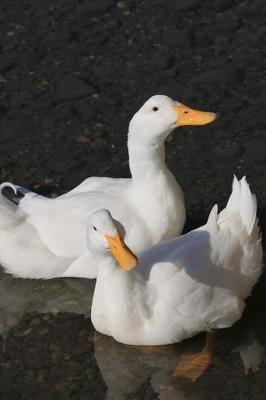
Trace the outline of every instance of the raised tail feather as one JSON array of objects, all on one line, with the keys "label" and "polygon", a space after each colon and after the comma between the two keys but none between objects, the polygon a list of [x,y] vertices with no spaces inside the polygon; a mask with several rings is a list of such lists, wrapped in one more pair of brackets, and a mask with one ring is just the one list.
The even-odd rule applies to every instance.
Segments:
[{"label": "raised tail feather", "polygon": [[[36,194],[33,192],[21,186],[15,185],[9,182],[5,182],[0,185],[0,190],[1,202],[2,200],[6,202],[6,204],[12,204],[19,205],[21,201],[25,196],[26,195],[31,195],[33,198]],[[8,188],[12,190],[12,195],[7,197],[3,192],[4,188],[5,189]]]},{"label": "raised tail feather", "polygon": [[16,194],[16,187],[10,183],[4,183],[0,185],[0,230],[6,229],[8,226],[12,225],[15,219],[16,205],[4,196],[2,192],[5,187],[10,187]]},{"label": "raised tail feather", "polygon": [[[239,181],[234,176],[232,191],[232,193],[229,199],[226,207],[221,214],[221,219],[229,217],[228,224],[231,216],[237,216],[245,229],[247,235],[240,234],[239,238],[242,237],[241,243],[243,254],[240,262],[241,278],[241,287],[243,296],[247,297],[258,280],[262,272],[263,263],[262,262],[263,255],[260,230],[258,225],[257,210],[257,203],[256,196],[251,191],[249,185],[244,177]],[[241,225],[239,223],[235,226],[241,229]]]},{"label": "raised tail feather", "polygon": [[231,211],[238,211],[240,214],[241,220],[246,229],[249,236],[251,236],[253,232],[256,223],[257,217],[257,204],[256,195],[252,194],[248,183],[245,176],[239,182],[235,176],[234,177],[232,191],[232,193],[228,201],[226,208]]},{"label": "raised tail feather", "polygon": [[[25,195],[34,196],[34,193],[22,187],[13,184],[9,182],[5,182],[0,185],[0,230],[5,230],[17,223],[19,218],[21,220],[21,214],[17,212],[18,207],[17,207]],[[3,192],[5,188],[9,188],[13,193],[6,196]]]},{"label": "raised tail feather", "polygon": [[249,237],[254,237],[254,240],[258,238],[260,234],[258,227],[257,218],[257,203],[256,196],[252,193],[245,177],[239,180],[234,176],[232,187],[232,192],[225,209],[220,213],[219,218],[219,224],[222,226],[228,222],[229,222],[233,215],[238,214],[243,225],[244,226]]}]

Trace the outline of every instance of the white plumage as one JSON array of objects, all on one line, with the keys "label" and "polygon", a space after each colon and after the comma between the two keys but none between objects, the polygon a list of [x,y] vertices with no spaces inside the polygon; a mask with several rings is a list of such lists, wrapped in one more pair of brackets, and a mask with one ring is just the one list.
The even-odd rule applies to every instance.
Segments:
[{"label": "white plumage", "polygon": [[[182,190],[165,164],[164,140],[176,126],[191,124],[203,124],[211,122],[216,116],[211,113],[198,112],[187,108],[165,96],[154,96],[143,105],[130,122],[128,140],[129,162],[132,179],[117,179],[96,177],[88,178],[73,190],[55,199],[50,199],[26,190],[22,187],[6,183],[0,185],[0,262],[9,273],[25,278],[50,278],[64,276],[95,278],[97,274],[97,265],[95,259],[87,248],[85,231],[86,221],[92,212],[100,208],[108,208],[115,219],[122,222],[126,230],[126,241],[134,251],[138,252],[161,240],[170,238],[182,232],[185,219],[185,210]],[[18,208],[2,196],[2,191],[7,185],[23,196],[22,200],[15,196],[18,203]]]},{"label": "white plumage", "polygon": [[[162,345],[177,342],[203,331],[228,327],[235,323],[241,316],[245,306],[245,298],[250,294],[262,271],[262,248],[256,214],[257,209],[255,196],[251,192],[245,178],[240,181],[234,178],[232,193],[225,209],[217,216],[217,206],[213,207],[208,219],[207,224],[182,236],[155,245],[139,255],[139,267],[133,271],[127,272],[118,267],[114,259],[98,251],[99,262],[100,266],[92,306],[92,321],[96,329],[101,333],[112,336],[119,342],[135,345]],[[93,248],[93,237],[89,235],[89,245]]]}]

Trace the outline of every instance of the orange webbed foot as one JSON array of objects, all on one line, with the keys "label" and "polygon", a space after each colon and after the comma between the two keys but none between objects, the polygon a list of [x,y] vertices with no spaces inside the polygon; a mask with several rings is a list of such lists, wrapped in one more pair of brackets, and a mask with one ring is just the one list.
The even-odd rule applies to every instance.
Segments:
[{"label": "orange webbed foot", "polygon": [[215,333],[208,333],[207,336],[205,345],[203,349],[200,353],[192,354],[187,354],[183,355],[173,374],[174,378],[184,378],[188,379],[193,382],[195,382],[207,371],[211,364],[213,359],[213,351],[214,339]]},{"label": "orange webbed foot", "polygon": [[203,351],[197,354],[192,354],[184,355],[174,371],[173,376],[177,378],[184,378],[188,379],[193,382],[196,382],[207,370],[210,366],[212,362],[212,355],[209,353]]}]

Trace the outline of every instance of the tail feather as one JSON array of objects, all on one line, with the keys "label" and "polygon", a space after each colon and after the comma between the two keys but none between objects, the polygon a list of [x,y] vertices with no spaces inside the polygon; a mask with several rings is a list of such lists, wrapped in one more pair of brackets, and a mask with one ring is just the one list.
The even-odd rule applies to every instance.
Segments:
[{"label": "tail feather", "polygon": [[[31,195],[32,197],[36,195],[35,193],[21,186],[15,185],[9,182],[5,182],[0,185],[0,195],[3,201],[4,201],[9,205],[13,203],[15,205],[19,205],[22,199],[27,195]],[[9,188],[13,191],[13,195],[9,198],[6,197],[3,193],[4,188]]]},{"label": "tail feather", "polygon": [[[20,186],[15,185],[9,182],[5,182],[0,185],[0,231],[8,229],[12,227],[17,224],[20,220],[24,218],[24,215],[18,207],[21,201],[25,196],[34,197],[36,194]],[[12,190],[12,195],[6,196],[3,192],[6,187]]]},{"label": "tail feather", "polygon": [[16,188],[13,184],[6,182],[8,183],[2,183],[0,186],[0,230],[6,229],[13,224],[15,219],[16,219],[16,208],[15,204],[5,197],[2,192],[5,187],[7,187],[11,188],[14,192],[16,195]]},{"label": "tail feather", "polygon": [[218,223],[218,208],[217,204],[215,204],[212,209],[210,213],[208,218],[207,225],[208,230],[212,233],[217,232],[218,228],[217,221]]},{"label": "tail feather", "polygon": [[245,177],[243,177],[240,181],[234,176],[232,187],[232,192],[225,209],[221,213],[219,217],[219,224],[222,224],[228,221],[229,222],[233,215],[237,215],[238,214],[244,227],[245,227],[248,236],[254,235],[258,238],[259,232],[257,222],[257,203],[256,196],[252,193]]},{"label": "tail feather", "polygon": [[218,223],[222,230],[225,228],[229,228],[231,232],[232,238],[237,238],[238,241],[242,250],[242,255],[240,258],[240,272],[241,270],[240,283],[241,293],[244,299],[250,294],[253,287],[257,282],[262,271],[262,256],[261,233],[258,225],[257,212],[257,203],[256,196],[251,191],[249,185],[244,177],[239,181],[234,177],[232,189],[232,193],[228,201],[226,208],[220,213]]},{"label": "tail feather", "polygon": [[3,209],[10,212],[13,212],[15,207],[9,199],[3,194],[3,190],[8,187],[9,188],[14,192],[15,196],[17,195],[17,187],[13,184],[9,182],[5,182],[1,184],[0,185],[0,210],[2,211]]},{"label": "tail feather", "polygon": [[243,177],[241,181],[240,181],[242,194],[241,199],[241,205],[240,212],[241,218],[247,230],[249,236],[251,236],[253,231],[254,225],[256,220],[257,210],[257,202],[256,197],[255,195],[251,193],[250,189],[245,177]]},{"label": "tail feather", "polygon": [[241,196],[241,189],[240,180],[239,182],[235,175],[234,176],[232,186],[232,192],[228,200],[226,207],[226,209],[233,211],[237,211],[239,208],[239,199]]}]

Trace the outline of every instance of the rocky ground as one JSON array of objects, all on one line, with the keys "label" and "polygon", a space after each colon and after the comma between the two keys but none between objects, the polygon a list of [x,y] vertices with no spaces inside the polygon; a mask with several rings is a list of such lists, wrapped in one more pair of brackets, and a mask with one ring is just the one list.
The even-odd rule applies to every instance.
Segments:
[{"label": "rocky ground", "polygon": [[[223,207],[229,194],[233,173],[240,177],[245,174],[258,197],[261,227],[266,228],[265,218],[266,208],[266,121],[265,114],[266,24],[266,2],[259,0],[58,0],[51,1],[30,0],[2,0],[0,6],[0,181],[6,180],[26,186],[40,193],[53,196],[65,192],[89,175],[118,176],[129,176],[126,141],[128,121],[148,96],[159,93],[168,95],[193,107],[219,112],[220,120],[209,126],[180,128],[169,138],[167,148],[168,163],[186,193],[189,226],[203,222],[215,201]],[[265,288],[262,284],[254,298],[262,299],[261,293]]]},{"label": "rocky ground", "polygon": [[40,0],[2,1],[0,7],[0,86],[1,144],[0,173],[1,180],[10,180],[47,194],[59,194],[71,188],[89,175],[128,176],[126,137],[129,119],[149,96],[157,93],[166,94],[192,106],[220,112],[220,120],[214,125],[202,128],[181,128],[171,138],[167,153],[170,166],[185,191],[189,215],[197,214],[197,218],[204,219],[213,203],[217,202],[222,206],[229,193],[233,172],[240,176],[246,174],[259,199],[260,210],[264,209],[266,202],[265,173],[266,143],[264,105],[265,94],[266,36],[265,16],[266,4],[258,0],[243,1],[221,0],[167,0],[142,1],[138,0],[74,0],[46,2]]}]

